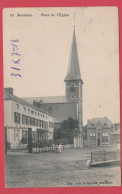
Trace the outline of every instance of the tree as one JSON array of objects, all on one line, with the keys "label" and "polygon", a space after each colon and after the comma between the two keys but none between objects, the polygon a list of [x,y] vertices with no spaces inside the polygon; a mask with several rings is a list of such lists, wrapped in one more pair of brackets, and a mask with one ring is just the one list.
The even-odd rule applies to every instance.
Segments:
[{"label": "tree", "polygon": [[54,139],[67,139],[65,138],[69,139],[73,139],[76,135],[77,137],[80,132],[78,124],[78,120],[74,119],[70,117],[71,118],[69,118],[66,120],[62,121],[62,124],[61,122],[60,127],[54,130]]}]

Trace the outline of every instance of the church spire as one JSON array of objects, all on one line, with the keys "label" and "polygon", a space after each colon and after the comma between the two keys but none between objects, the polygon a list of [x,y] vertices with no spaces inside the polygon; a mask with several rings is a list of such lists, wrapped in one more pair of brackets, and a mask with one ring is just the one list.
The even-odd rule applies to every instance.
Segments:
[{"label": "church spire", "polygon": [[77,80],[81,80],[82,82],[80,72],[79,61],[78,57],[77,46],[75,32],[75,25],[74,27],[73,38],[72,43],[70,55],[68,70],[68,72],[66,76],[64,81]]}]

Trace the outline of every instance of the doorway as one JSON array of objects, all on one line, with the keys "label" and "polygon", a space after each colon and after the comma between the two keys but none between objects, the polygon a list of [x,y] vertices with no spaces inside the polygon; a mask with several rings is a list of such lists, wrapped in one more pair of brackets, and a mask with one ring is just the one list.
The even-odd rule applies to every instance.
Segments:
[{"label": "doorway", "polygon": [[98,133],[97,144],[99,147],[100,145],[100,133]]}]

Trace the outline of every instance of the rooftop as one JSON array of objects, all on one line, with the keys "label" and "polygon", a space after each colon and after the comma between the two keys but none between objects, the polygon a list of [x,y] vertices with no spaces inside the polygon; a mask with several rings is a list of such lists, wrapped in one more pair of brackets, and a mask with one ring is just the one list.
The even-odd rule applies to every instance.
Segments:
[{"label": "rooftop", "polygon": [[93,127],[100,126],[104,126],[105,128],[109,128],[113,127],[113,125],[111,121],[111,119],[110,121],[107,117],[103,117],[101,118],[93,118],[89,120],[88,119],[87,126],[88,127]]},{"label": "rooftop", "polygon": [[12,100],[24,105],[34,109],[40,112],[48,115],[51,116],[51,115],[40,108],[36,106],[35,106],[32,104],[28,102],[23,99],[18,97],[7,91],[6,90],[5,88],[4,91],[4,100]]},{"label": "rooftop", "polygon": [[35,101],[39,102],[39,101],[43,103],[66,103],[67,101],[66,102],[66,97],[64,96],[48,96],[46,97],[30,97],[26,98],[26,97],[22,99],[26,101],[27,101],[27,102],[32,104],[34,100]]}]

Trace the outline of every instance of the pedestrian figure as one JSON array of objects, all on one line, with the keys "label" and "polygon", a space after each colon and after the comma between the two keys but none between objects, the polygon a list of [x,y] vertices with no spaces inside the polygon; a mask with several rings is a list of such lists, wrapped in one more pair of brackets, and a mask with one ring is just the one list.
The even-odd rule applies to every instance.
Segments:
[{"label": "pedestrian figure", "polygon": [[53,154],[55,151],[55,145],[53,143],[52,148]]},{"label": "pedestrian figure", "polygon": [[64,147],[60,144],[58,147],[58,153],[62,153],[62,148]]},{"label": "pedestrian figure", "polygon": [[59,151],[59,145],[56,145],[56,149],[55,147],[56,151],[57,154]]}]

